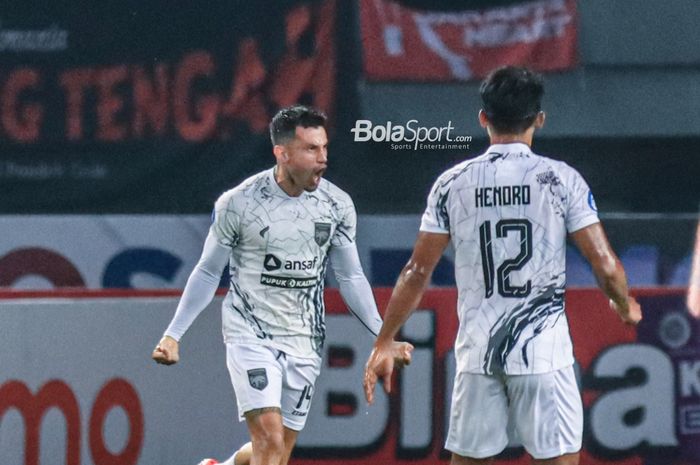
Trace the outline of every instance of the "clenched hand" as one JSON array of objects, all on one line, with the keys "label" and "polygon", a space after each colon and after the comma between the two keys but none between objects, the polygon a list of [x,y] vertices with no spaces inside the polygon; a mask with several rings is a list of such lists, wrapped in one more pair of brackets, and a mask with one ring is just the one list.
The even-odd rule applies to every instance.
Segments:
[{"label": "clenched hand", "polygon": [[177,363],[179,360],[179,342],[169,336],[164,336],[157,345],[152,354],[152,358],[159,364],[170,365]]}]

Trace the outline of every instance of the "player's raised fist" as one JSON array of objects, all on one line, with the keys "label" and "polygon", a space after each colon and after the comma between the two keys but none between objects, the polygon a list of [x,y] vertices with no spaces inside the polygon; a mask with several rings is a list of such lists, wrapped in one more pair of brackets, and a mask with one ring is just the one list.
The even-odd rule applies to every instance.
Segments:
[{"label": "player's raised fist", "polygon": [[179,342],[169,336],[164,336],[157,345],[152,354],[152,358],[159,364],[170,365],[177,363],[179,360]]}]

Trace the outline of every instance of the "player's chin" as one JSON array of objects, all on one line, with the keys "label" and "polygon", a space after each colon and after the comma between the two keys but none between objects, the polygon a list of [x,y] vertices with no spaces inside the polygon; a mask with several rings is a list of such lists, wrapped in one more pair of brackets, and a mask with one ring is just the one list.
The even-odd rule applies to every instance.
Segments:
[{"label": "player's chin", "polygon": [[320,175],[313,175],[307,183],[304,189],[308,192],[312,192],[316,190],[319,186],[323,177]]}]

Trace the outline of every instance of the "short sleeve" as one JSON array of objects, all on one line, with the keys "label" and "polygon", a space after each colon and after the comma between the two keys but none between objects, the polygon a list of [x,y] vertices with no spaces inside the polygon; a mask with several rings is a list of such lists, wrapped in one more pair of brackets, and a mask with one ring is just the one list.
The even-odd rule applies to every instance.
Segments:
[{"label": "short sleeve", "polygon": [[343,201],[339,203],[339,220],[330,244],[335,247],[342,247],[354,243],[356,238],[357,215],[354,204],[349,196],[345,195]]},{"label": "short sleeve", "polygon": [[424,212],[421,220],[420,231],[435,233],[449,234],[450,224],[447,204],[451,183],[445,183],[441,176],[434,184],[428,197],[426,209]]},{"label": "short sleeve", "polygon": [[568,207],[566,219],[567,232],[571,233],[595,223],[599,222],[596,206],[593,195],[588,185],[582,176],[576,171],[572,169],[572,173],[568,195]]},{"label": "short sleeve", "polygon": [[212,224],[210,229],[220,244],[229,247],[237,246],[240,233],[240,212],[236,211],[232,197],[227,194],[223,194],[216,202],[212,215]]}]

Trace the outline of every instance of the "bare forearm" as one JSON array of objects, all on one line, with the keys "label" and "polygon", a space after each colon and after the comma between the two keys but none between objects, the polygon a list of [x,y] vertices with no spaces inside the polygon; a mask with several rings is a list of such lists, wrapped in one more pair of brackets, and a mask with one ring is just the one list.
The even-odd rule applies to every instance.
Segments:
[{"label": "bare forearm", "polygon": [[431,272],[418,266],[410,261],[402,271],[395,287],[393,291],[388,305],[381,331],[377,339],[378,344],[392,341],[404,323],[419,304],[422,295],[429,283]]},{"label": "bare forearm", "polygon": [[604,258],[598,263],[593,263],[593,270],[599,286],[606,296],[614,302],[618,308],[626,310],[628,305],[629,290],[624,269],[618,258],[614,256]]},{"label": "bare forearm", "polygon": [[621,310],[626,310],[628,305],[628,287],[624,269],[621,263],[611,247],[601,225],[597,223],[572,233],[572,238],[581,252],[589,262],[600,288],[613,303]]},{"label": "bare forearm", "polygon": [[418,236],[412,257],[402,271],[390,299],[384,319],[383,325],[375,345],[379,346],[391,342],[410,315],[418,305],[425,289],[428,285],[433,271],[449,242],[450,236],[446,234],[421,231]]}]

